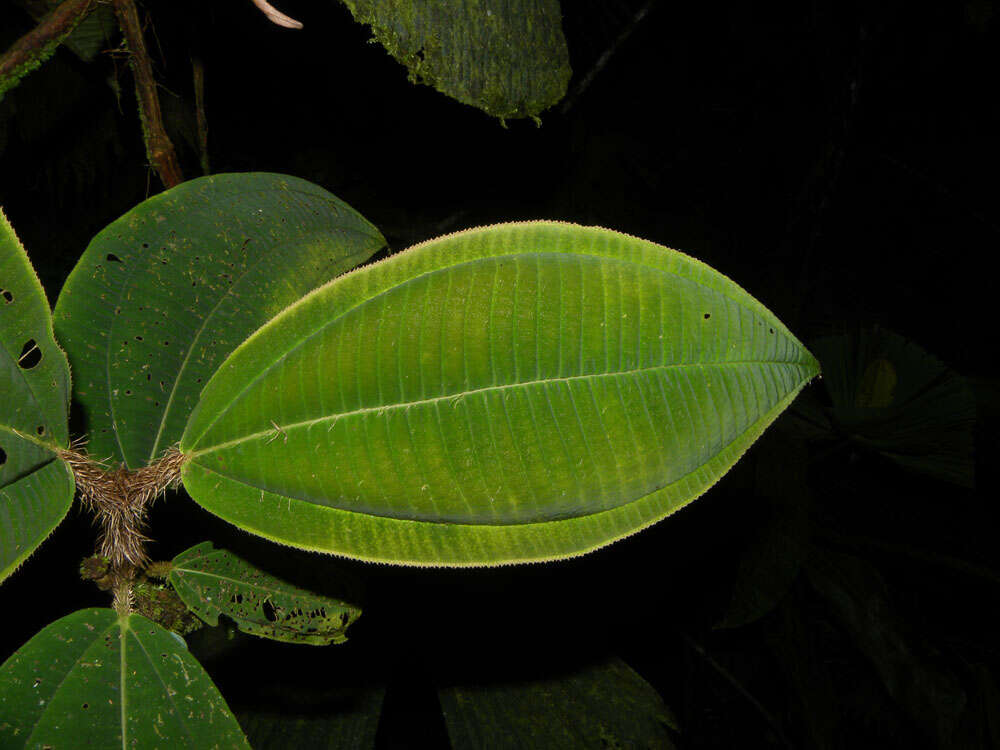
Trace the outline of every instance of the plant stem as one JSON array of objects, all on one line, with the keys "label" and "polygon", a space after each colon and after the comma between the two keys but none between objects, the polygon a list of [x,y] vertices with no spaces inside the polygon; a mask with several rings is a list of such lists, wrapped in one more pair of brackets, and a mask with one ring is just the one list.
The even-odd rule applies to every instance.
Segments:
[{"label": "plant stem", "polygon": [[5,92],[15,87],[22,77],[36,68],[53,54],[58,46],[93,9],[95,0],[66,0],[44,16],[35,28],[16,41],[0,58],[0,100]]},{"label": "plant stem", "polygon": [[205,108],[204,79],[204,64],[201,58],[195,54],[192,58],[193,85],[195,98],[197,128],[200,163],[203,175],[210,175],[208,148],[208,129]]},{"label": "plant stem", "polygon": [[114,0],[114,9],[127,46],[130,52],[129,60],[135,82],[136,94],[148,160],[165,186],[169,188],[181,183],[184,179],[179,165],[174,147],[163,125],[156,82],[153,76],[151,63],[146,47],[134,0]]},{"label": "plant stem", "polygon": [[109,559],[115,608],[122,615],[131,611],[132,585],[137,573],[148,561],[145,546],[149,539],[144,533],[146,514],[152,501],[168,489],[178,485],[184,457],[177,449],[170,449],[158,461],[132,472],[123,467],[111,470],[80,452],[72,450],[61,450],[59,455],[71,468],[84,505],[96,514],[100,528],[99,554]]}]

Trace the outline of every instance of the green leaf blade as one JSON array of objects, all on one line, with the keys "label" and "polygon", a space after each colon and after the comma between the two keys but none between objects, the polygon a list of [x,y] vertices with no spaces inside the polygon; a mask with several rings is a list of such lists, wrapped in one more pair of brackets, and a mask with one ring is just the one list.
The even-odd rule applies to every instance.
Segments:
[{"label": "green leaf blade", "polygon": [[0,743],[5,747],[122,747],[249,748],[237,722],[202,667],[192,657],[181,639],[139,615],[120,617],[111,609],[86,609],[71,614],[44,628],[0,667]]},{"label": "green leaf blade", "polygon": [[230,617],[243,632],[284,642],[324,645],[346,642],[345,630],[361,615],[360,609],[344,602],[308,591],[267,573],[228,551],[214,549],[210,541],[188,549],[173,559],[169,581],[187,606],[210,626],[217,626],[220,613]]},{"label": "green leaf blade", "polygon": [[4,214],[0,210],[0,392],[3,396],[0,406],[0,582],[4,579],[39,546],[64,517],[72,501],[74,489],[72,475],[55,453],[68,445],[68,408],[70,388],[70,374],[66,357],[55,341],[50,310],[44,292],[24,250]]},{"label": "green leaf blade", "polygon": [[407,67],[412,81],[426,84],[451,97],[500,118],[533,117],[559,101],[565,94],[571,74],[568,51],[562,31],[560,6],[557,0],[496,0],[487,6],[475,0],[456,0],[446,3],[416,2],[412,0],[343,0],[356,20],[371,25],[374,36],[393,57]]},{"label": "green leaf blade", "polygon": [[233,354],[206,389],[182,440],[185,485],[196,500],[229,521],[279,542],[366,559],[409,564],[479,565],[560,558],[594,549],[647,526],[698,496],[720,477],[818,370],[814,359],[770,312],[725,277],[681,253],[607,230],[548,222],[483,227],[432,241],[325,285],[264,327]]},{"label": "green leaf blade", "polygon": [[254,329],[305,293],[363,261],[386,244],[380,233],[345,203],[316,185],[288,176],[265,173],[224,174],[188,181],[140,204],[100,232],[89,245],[61,292],[55,311],[56,325],[77,376],[76,395],[88,420],[90,454],[140,468],[177,442],[203,385],[221,361]]}]

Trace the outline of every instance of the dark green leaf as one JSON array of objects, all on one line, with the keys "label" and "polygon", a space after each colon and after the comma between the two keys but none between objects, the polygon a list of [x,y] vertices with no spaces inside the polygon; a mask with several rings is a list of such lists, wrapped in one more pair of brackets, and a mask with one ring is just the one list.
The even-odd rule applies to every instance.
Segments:
[{"label": "dark green leaf", "polygon": [[297,715],[257,710],[238,711],[237,716],[254,750],[368,750],[375,746],[375,739],[385,691],[384,687],[367,687],[362,689],[338,691],[339,695],[325,699],[323,709]]},{"label": "dark green leaf", "polygon": [[471,105],[499,118],[532,117],[558,102],[564,95],[571,75],[568,52],[561,28],[561,12],[558,0],[495,0],[487,4],[474,0],[451,0],[447,2],[431,2],[427,0],[343,0],[357,21],[371,25],[375,37],[393,57],[406,66],[412,80],[429,85],[463,103]]},{"label": "dark green leaf", "polygon": [[632,748],[674,748],[667,727],[676,729],[676,721],[656,691],[625,663],[616,658],[570,673],[520,683],[446,687],[438,691],[453,750],[478,750],[482,748],[537,750]]},{"label": "dark green leaf", "polygon": [[701,495],[721,477],[818,371],[817,362],[773,314],[724,276],[680,252],[608,230],[551,222],[531,222],[474,229],[433,240],[336,280],[299,301],[256,332],[222,365],[204,391],[182,439],[184,485],[204,508],[253,533],[298,547],[364,559],[414,565],[487,565],[563,558],[596,549],[654,523]]},{"label": "dark green leaf", "polygon": [[761,525],[750,538],[741,558],[729,608],[718,627],[737,627],[751,623],[769,613],[785,595],[797,577],[808,547],[809,520],[808,515],[809,492],[806,483],[807,457],[805,447],[801,442],[787,438],[774,430],[763,437],[756,451],[756,503],[760,504]]},{"label": "dark green leaf", "polygon": [[73,499],[74,487],[72,474],[56,453],[68,443],[68,410],[70,375],[66,357],[54,340],[51,314],[44,292],[24,250],[4,214],[0,211],[0,565],[0,581],[6,578],[39,546],[66,514]]},{"label": "dark green leaf", "polygon": [[814,632],[792,600],[786,599],[763,626],[766,640],[797,706],[795,713],[809,739],[807,746],[813,750],[823,750],[842,746],[837,742],[838,730],[842,725],[838,700],[825,659],[829,656],[819,653]]},{"label": "dark green leaf", "polygon": [[7,748],[155,748],[249,748],[239,726],[206,672],[189,653],[184,640],[137,614],[121,617],[111,609],[82,609],[47,626],[0,666],[0,746]]},{"label": "dark green leaf", "polygon": [[968,705],[968,698],[960,682],[931,646],[906,630],[904,623],[893,613],[885,583],[877,571],[860,558],[814,547],[806,569],[810,583],[824,597],[859,649],[871,662],[890,696],[905,710],[912,720],[942,747],[955,747],[955,738]]},{"label": "dark green leaf", "polygon": [[228,551],[214,549],[210,541],[188,549],[173,559],[169,580],[186,605],[209,625],[217,625],[220,614],[230,617],[243,632],[280,641],[323,645],[346,642],[345,630],[361,615],[361,609],[335,599],[308,591],[267,573]]},{"label": "dark green leaf", "polygon": [[90,244],[62,289],[55,311],[56,329],[69,354],[76,380],[75,394],[87,417],[90,455],[124,462],[131,470],[145,465],[177,441],[202,388],[222,360],[255,328],[310,290],[370,257],[386,243],[378,231],[347,205],[318,186],[296,178],[267,173],[222,174],[192,180],[145,201],[101,231]]},{"label": "dark green leaf", "polygon": [[824,382],[832,401],[834,422],[838,429],[858,445],[877,452],[910,470],[934,476],[964,486],[974,484],[973,433],[976,411],[974,396],[963,378],[915,344],[892,332],[879,328],[861,330],[855,334],[824,338],[815,342],[814,349],[823,366]]}]

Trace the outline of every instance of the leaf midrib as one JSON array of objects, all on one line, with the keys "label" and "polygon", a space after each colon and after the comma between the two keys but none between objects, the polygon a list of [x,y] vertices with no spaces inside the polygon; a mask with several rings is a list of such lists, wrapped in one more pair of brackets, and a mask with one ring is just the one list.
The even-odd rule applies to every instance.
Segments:
[{"label": "leaf midrib", "polygon": [[[239,276],[223,293],[205,317],[192,339],[172,385],[171,390],[162,413],[154,441],[146,460],[151,461],[156,458],[160,440],[168,418],[177,389],[191,356],[208,324],[223,303],[242,282],[250,271],[255,269],[266,260],[271,260],[271,255],[262,253],[255,261],[251,263],[241,272]],[[325,230],[318,230],[296,238],[293,242],[300,242],[313,239],[318,236],[331,234],[332,227]],[[362,237],[371,237],[355,229],[337,227],[337,230],[357,234]],[[341,259],[356,257],[360,253],[353,253]],[[282,243],[271,247],[266,250],[273,251],[275,247],[290,243]]]},{"label": "leaf midrib", "polygon": [[[622,260],[615,256],[587,253],[568,253],[550,251],[546,252],[525,253],[513,252],[508,254],[488,255],[469,258],[420,273],[395,285],[391,285],[346,307],[333,317],[324,321],[321,325],[298,338],[278,356],[239,389],[209,423],[202,428],[200,433],[193,441],[196,445],[245,393],[283,360],[340,320],[374,300],[387,294],[391,291],[408,285],[430,275],[487,259],[514,258],[524,255],[573,255],[601,260]],[[754,298],[738,287],[739,291],[746,295],[745,299],[729,294],[733,290],[717,288],[708,284],[704,280],[684,275],[676,269],[667,269],[640,262],[646,269],[673,276],[719,294],[741,307],[755,306],[772,319],[772,324],[796,341],[789,331],[765,308]],[[331,281],[309,293],[274,317],[255,332],[229,355],[227,361],[247,346],[267,328],[331,284]],[[341,281],[377,267],[381,264],[389,265],[406,254],[402,253],[372,265],[359,267],[340,276],[336,281]],[[439,240],[464,234],[478,232],[491,227],[481,227],[450,234],[412,246],[407,252],[432,244]],[[514,222],[518,224],[543,224],[547,222]],[[687,258],[696,264],[701,264],[696,259]],[[197,455],[200,451],[193,451],[188,455]],[[727,277],[721,277],[732,283]],[[189,418],[188,427],[192,424]],[[566,222],[553,222],[562,224]],[[675,253],[680,251],[670,250]]]},{"label": "leaf midrib", "polygon": [[[298,422],[276,425],[283,431],[307,427],[327,421],[375,412],[380,413],[391,410],[460,399],[477,394],[554,383],[565,383],[611,377],[625,377],[654,371],[690,368],[712,368],[743,365],[789,365],[805,367],[807,363],[796,360],[735,360],[722,362],[688,363],[671,363],[627,370],[547,378],[481,387],[444,395],[410,401],[364,407],[345,412],[340,412]],[[256,438],[271,437],[277,433],[273,427],[268,429],[256,432],[203,449],[190,451],[187,455],[190,460],[240,444]]]}]

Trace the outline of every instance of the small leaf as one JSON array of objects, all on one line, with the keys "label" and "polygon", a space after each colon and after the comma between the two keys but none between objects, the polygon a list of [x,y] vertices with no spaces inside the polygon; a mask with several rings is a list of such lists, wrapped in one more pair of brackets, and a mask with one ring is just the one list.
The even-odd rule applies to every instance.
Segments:
[{"label": "small leaf", "polygon": [[257,331],[223,363],[203,392],[182,439],[184,486],[203,507],[246,530],[286,544],[363,559],[413,565],[488,565],[557,559],[582,554],[648,527],[693,500],[719,480],[819,369],[815,360],[775,316],[726,277],[682,253],[612,231],[553,222],[529,222],[474,229],[433,240],[335,280],[304,298]]},{"label": "small leaf", "polygon": [[976,412],[975,397],[964,379],[918,346],[895,333],[877,327],[852,334],[824,338],[815,342],[814,349],[823,366],[824,382],[832,401],[832,417],[835,428],[859,446],[879,453],[909,470],[970,487],[974,485],[973,434]]},{"label": "small leaf", "polygon": [[209,676],[188,651],[182,639],[139,615],[120,617],[111,609],[82,609],[44,628],[0,667],[0,746],[7,748],[108,748],[112,747],[217,748],[249,748],[243,733]]},{"label": "small leaf", "polygon": [[521,683],[459,686],[439,688],[439,696],[453,750],[476,750],[487,747],[550,750],[585,748],[674,748],[667,727],[677,729],[676,721],[656,690],[620,659],[611,659],[568,674],[550,676]]},{"label": "small leaf", "polygon": [[406,66],[413,81],[426,84],[451,97],[500,118],[532,118],[564,97],[571,74],[568,52],[561,25],[561,12],[558,0],[494,0],[488,4],[472,0],[454,0],[444,3],[421,0],[343,0],[356,20],[371,26],[375,37],[393,57]]},{"label": "small leaf", "polygon": [[266,173],[216,175],[192,180],[147,200],[105,228],[93,239],[65,284],[55,307],[56,328],[68,351],[76,380],[75,394],[87,418],[90,455],[124,463],[133,470],[146,465],[176,442],[203,386],[219,364],[249,333],[303,294],[361,262],[386,244],[380,233],[351,208],[325,190],[301,179]]},{"label": "small leaf", "polygon": [[0,565],[0,582],[10,575],[42,542],[65,516],[73,499],[74,485],[72,473],[56,453],[68,444],[68,411],[70,376],[66,358],[54,339],[50,309],[43,290],[25,252],[5,215],[0,211]]},{"label": "small leaf", "polygon": [[230,617],[242,631],[275,640],[316,645],[346,642],[345,630],[362,614],[360,609],[335,599],[310,592],[266,573],[228,551],[214,549],[211,542],[204,542],[183,552],[173,560],[169,580],[185,604],[209,625],[217,626],[220,613]]}]

